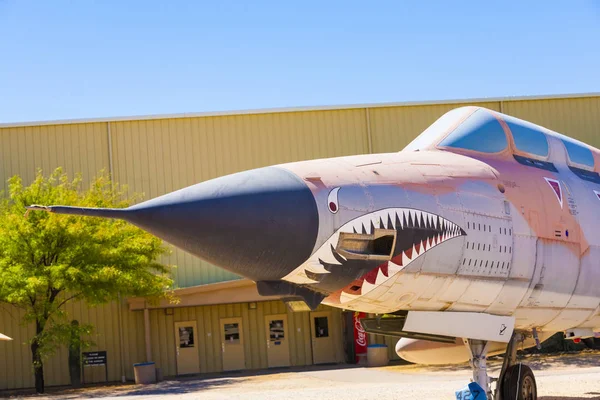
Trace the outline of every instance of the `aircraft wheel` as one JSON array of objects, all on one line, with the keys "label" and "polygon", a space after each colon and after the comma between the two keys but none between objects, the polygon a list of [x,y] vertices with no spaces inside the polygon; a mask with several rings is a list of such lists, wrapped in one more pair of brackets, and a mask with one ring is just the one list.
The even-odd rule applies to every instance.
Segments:
[{"label": "aircraft wheel", "polygon": [[533,372],[527,365],[521,364],[517,364],[507,368],[503,381],[502,388],[503,400],[537,400],[537,388],[535,378]]}]

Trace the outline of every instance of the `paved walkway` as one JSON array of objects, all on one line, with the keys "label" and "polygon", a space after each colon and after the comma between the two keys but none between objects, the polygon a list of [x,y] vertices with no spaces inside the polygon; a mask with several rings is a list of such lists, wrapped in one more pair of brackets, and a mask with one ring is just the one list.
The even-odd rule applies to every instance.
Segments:
[{"label": "paved walkway", "polygon": [[[368,399],[378,400],[421,399],[454,399],[454,392],[469,382],[470,371],[466,365],[454,366],[421,367],[414,365],[393,365],[380,368],[368,368],[352,366],[338,366],[299,368],[279,371],[263,371],[208,377],[167,380],[153,385],[141,386],[131,384],[75,390],[66,390],[45,396],[17,397],[13,398],[59,399],[101,398],[112,399],[201,399],[206,400],[229,399],[258,400],[311,400],[345,400]],[[569,400],[592,399],[600,400],[600,352],[589,352],[583,354],[545,357],[533,356],[524,361],[535,371],[539,393],[539,400]],[[490,374],[497,375],[502,361],[498,358],[490,360]]]}]

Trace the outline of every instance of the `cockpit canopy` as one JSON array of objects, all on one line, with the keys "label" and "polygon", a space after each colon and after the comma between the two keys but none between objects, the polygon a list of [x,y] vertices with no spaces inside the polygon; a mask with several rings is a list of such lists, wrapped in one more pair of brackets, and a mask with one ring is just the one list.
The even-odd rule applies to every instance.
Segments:
[{"label": "cockpit canopy", "polygon": [[517,161],[530,166],[557,171],[550,156],[549,135],[561,141],[564,147],[569,168],[579,171],[595,171],[595,165],[594,156],[590,147],[572,138],[553,132],[535,124],[514,117],[489,110],[481,107],[468,106],[454,109],[444,114],[402,150],[405,151],[414,151],[431,149],[452,150],[490,154],[500,154],[510,151]]}]

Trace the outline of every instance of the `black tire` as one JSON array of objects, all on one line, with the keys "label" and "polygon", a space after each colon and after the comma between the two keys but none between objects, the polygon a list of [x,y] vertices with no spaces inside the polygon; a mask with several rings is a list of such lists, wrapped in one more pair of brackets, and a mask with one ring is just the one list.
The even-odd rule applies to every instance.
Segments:
[{"label": "black tire", "polygon": [[507,368],[502,384],[502,400],[537,400],[537,388],[535,378],[533,372],[527,365],[521,364],[517,364]]}]

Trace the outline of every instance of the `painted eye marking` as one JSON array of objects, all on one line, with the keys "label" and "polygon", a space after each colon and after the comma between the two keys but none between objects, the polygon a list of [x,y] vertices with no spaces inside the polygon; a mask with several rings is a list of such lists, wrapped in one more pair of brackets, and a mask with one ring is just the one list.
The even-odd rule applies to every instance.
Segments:
[{"label": "painted eye marking", "polygon": [[330,191],[330,192],[328,196],[328,207],[330,212],[334,214],[338,212],[339,208],[338,201],[338,193],[341,187],[337,187]]}]

